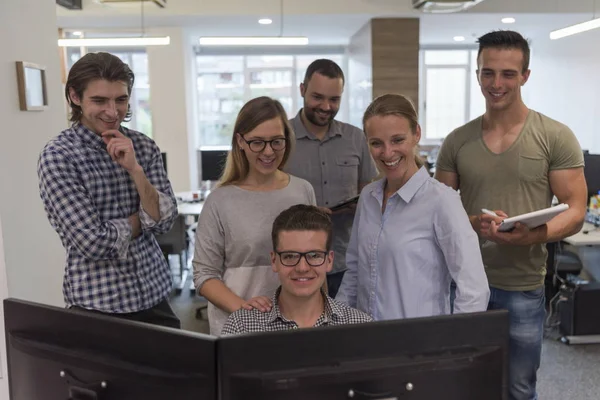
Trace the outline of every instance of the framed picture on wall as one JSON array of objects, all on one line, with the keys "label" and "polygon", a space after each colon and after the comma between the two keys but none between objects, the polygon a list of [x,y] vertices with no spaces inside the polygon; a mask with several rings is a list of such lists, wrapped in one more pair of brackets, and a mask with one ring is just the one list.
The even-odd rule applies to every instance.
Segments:
[{"label": "framed picture on wall", "polygon": [[33,63],[21,61],[16,61],[18,87],[20,110],[25,111],[42,111],[48,106],[45,67]]}]

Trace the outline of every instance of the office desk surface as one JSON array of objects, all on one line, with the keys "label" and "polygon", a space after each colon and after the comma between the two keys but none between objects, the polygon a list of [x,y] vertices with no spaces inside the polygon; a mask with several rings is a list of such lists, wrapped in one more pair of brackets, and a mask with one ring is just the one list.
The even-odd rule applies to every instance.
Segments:
[{"label": "office desk surface", "polygon": [[178,213],[181,215],[186,215],[199,216],[201,212],[203,205],[204,202],[188,203],[190,202],[178,202]]},{"label": "office desk surface", "polygon": [[[570,245],[577,246],[593,246],[600,245],[600,229],[595,228],[593,224],[588,223],[584,223],[584,225],[580,232],[579,232],[562,240]],[[589,232],[587,234],[583,233],[585,231]]]}]

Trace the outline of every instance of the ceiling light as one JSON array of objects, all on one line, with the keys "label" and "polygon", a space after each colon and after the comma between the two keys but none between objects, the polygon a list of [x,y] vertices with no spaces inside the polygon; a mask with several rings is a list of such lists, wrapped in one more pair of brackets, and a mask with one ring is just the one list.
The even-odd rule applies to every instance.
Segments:
[{"label": "ceiling light", "polygon": [[515,18],[510,17],[506,17],[501,19],[501,22],[505,24],[511,24],[516,22]]},{"label": "ceiling light", "polygon": [[61,47],[95,47],[99,46],[104,47],[139,46],[169,45],[170,41],[169,35],[164,37],[131,37],[109,38],[95,38],[73,39],[58,39],[58,45]]},{"label": "ceiling light", "polygon": [[550,32],[550,39],[554,40],[562,38],[568,36],[584,32],[590,30],[600,28],[600,17],[592,20],[581,23],[564,28]]},{"label": "ceiling light", "polygon": [[465,37],[463,36],[455,36],[453,39],[454,41],[461,42],[465,40]]},{"label": "ceiling light", "polygon": [[[170,36],[154,37],[148,37],[145,35],[144,12],[144,6],[145,0],[140,0],[141,30],[140,36],[111,37],[99,38],[58,39],[58,46],[63,47],[97,47],[95,46],[108,47],[135,46],[170,45]],[[158,4],[158,0],[151,0]]]},{"label": "ceiling light", "polygon": [[73,30],[72,35],[77,36],[82,36],[83,33],[80,31],[74,31]]},{"label": "ceiling light", "polygon": [[290,46],[299,45],[308,45],[308,38],[304,37],[285,37],[281,36],[277,37],[273,37],[201,37],[199,40],[200,45],[207,46],[228,46],[267,45],[286,45]]},{"label": "ceiling light", "polygon": [[272,19],[267,18],[263,18],[258,20],[258,23],[262,25],[268,25],[273,23]]}]

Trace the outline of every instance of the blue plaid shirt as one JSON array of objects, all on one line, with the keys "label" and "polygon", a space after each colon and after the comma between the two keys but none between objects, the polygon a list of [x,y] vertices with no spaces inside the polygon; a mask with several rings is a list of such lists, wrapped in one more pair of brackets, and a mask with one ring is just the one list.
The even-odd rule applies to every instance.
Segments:
[{"label": "blue plaid shirt", "polygon": [[[142,209],[138,192],[127,171],[110,158],[102,138],[77,122],[72,127],[63,131],[42,149],[38,163],[39,189],[50,223],[60,236],[67,255],[63,286],[63,293],[67,306],[76,306],[111,313],[130,313],[150,308],[165,299],[172,287],[170,269],[154,236],[169,231],[177,214],[177,205],[170,183],[166,175],[159,148],[153,141],[141,133],[121,127],[121,132],[132,140],[137,160],[159,195],[160,221],[156,222]],[[139,213],[143,233],[135,239],[131,238],[132,229],[127,218],[135,213]]]}]

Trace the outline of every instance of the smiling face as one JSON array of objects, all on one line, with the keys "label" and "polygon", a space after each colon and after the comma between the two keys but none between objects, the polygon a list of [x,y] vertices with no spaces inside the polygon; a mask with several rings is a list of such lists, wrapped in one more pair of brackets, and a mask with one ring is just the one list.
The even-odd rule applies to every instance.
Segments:
[{"label": "smiling face", "polygon": [[303,110],[304,115],[309,122],[317,126],[327,126],[335,117],[339,111],[344,82],[342,78],[330,78],[319,73],[315,72],[306,83],[302,83],[300,86],[301,95],[304,99]]},{"label": "smiling face", "polygon": [[287,266],[282,264],[280,255],[271,252],[272,269],[279,275],[283,294],[291,296],[306,299],[311,297],[320,296],[320,291],[326,279],[327,273],[331,271],[334,257],[333,251],[327,251],[327,232],[323,231],[299,230],[291,231],[279,231],[278,238],[277,252],[284,252],[288,251],[304,253],[313,251],[322,252],[327,252],[324,263],[319,266],[310,266],[303,256],[296,266]]},{"label": "smiling face", "polygon": [[126,116],[128,108],[129,97],[127,83],[122,81],[110,81],[103,79],[97,79],[89,82],[83,93],[82,99],[78,97],[75,91],[71,87],[70,96],[72,102],[81,107],[82,113],[80,120],[81,124],[97,134],[113,129],[118,129]]},{"label": "smiling face", "polygon": [[402,116],[396,115],[377,115],[368,119],[365,123],[365,130],[370,152],[378,167],[385,175],[388,181],[393,183],[404,184],[414,173],[418,168],[415,159],[415,154],[416,148],[421,136],[420,127],[417,126],[416,132],[413,133],[408,119]]},{"label": "smiling face", "polygon": [[283,159],[285,149],[273,150],[274,143],[268,144],[260,152],[254,152],[251,148],[250,142],[258,140],[269,141],[276,139],[286,139],[285,135],[284,126],[281,118],[277,117],[259,124],[256,128],[244,135],[236,134],[239,147],[242,149],[248,161],[249,167],[248,176],[257,176],[274,174],[277,170]]},{"label": "smiling face", "polygon": [[527,81],[530,74],[529,70],[523,71],[524,58],[523,53],[520,49],[509,49],[487,48],[483,49],[478,59],[478,68],[477,75],[481,90],[486,100],[486,106],[488,110],[498,111],[508,109],[513,105],[521,103],[521,88]]}]

